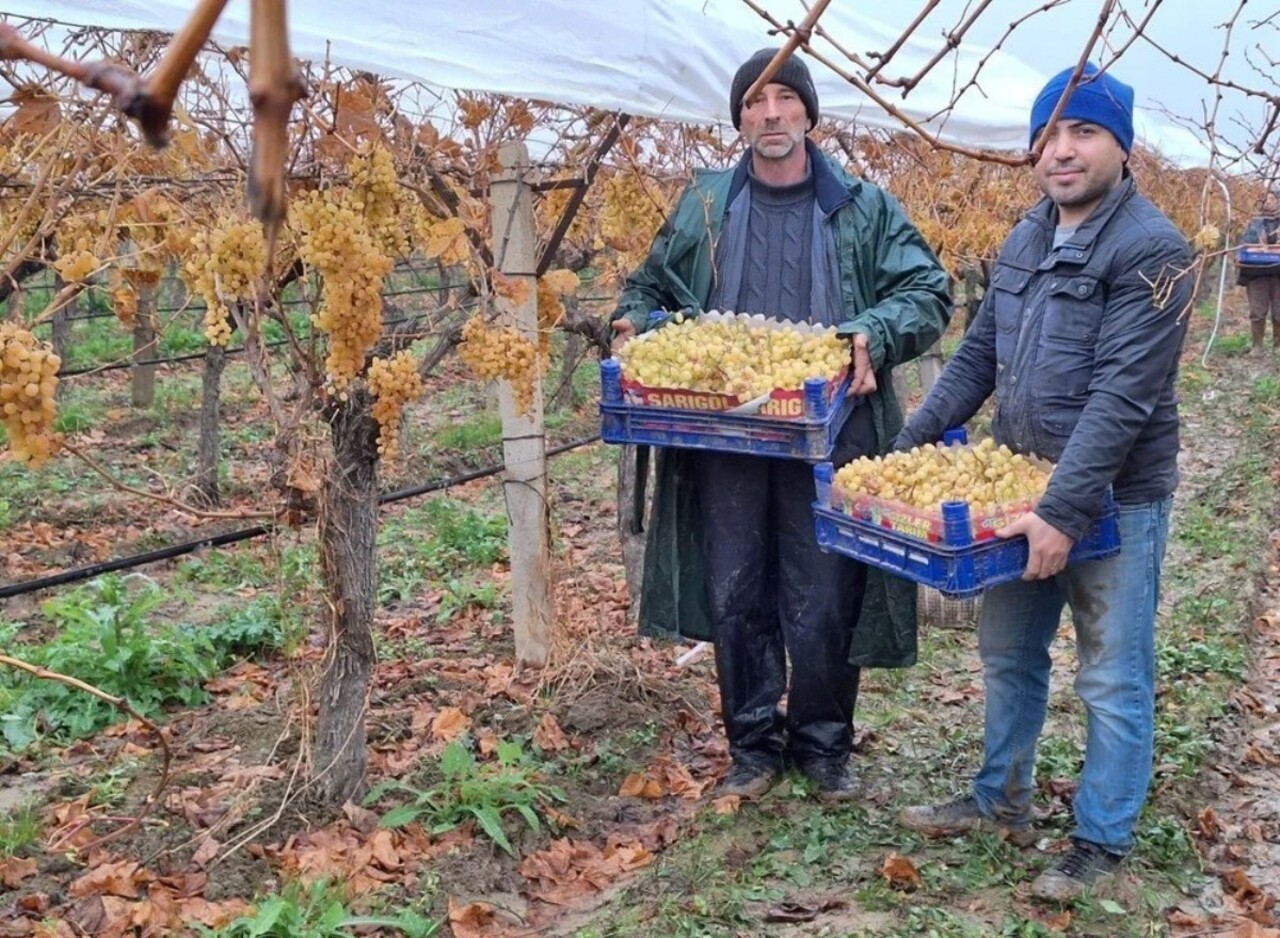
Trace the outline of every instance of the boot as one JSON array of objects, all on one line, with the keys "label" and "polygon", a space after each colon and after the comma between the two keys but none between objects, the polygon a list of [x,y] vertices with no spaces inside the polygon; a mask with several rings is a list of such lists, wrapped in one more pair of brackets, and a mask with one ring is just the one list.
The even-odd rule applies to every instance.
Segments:
[{"label": "boot", "polygon": [[[1265,319],[1257,321],[1251,321],[1252,339],[1251,354],[1256,358],[1262,357],[1264,353],[1264,348],[1263,346],[1267,323]],[[1273,331],[1273,342],[1275,337]]]}]

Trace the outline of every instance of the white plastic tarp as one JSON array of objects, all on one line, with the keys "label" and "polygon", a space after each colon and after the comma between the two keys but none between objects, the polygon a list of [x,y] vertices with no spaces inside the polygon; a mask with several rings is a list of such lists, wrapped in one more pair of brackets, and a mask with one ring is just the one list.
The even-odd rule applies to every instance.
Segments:
[{"label": "white plastic tarp", "polygon": [[[727,89],[736,66],[755,49],[780,43],[767,22],[741,0],[439,0],[428,3],[353,3],[348,0],[296,0],[290,6],[290,31],[294,54],[316,61],[329,55],[336,63],[439,87],[486,91],[610,109],[682,122],[728,123]],[[1076,0],[1032,18],[1012,35],[1002,51],[990,52],[1008,24],[1031,11],[1029,0],[995,0],[963,44],[905,97],[895,88],[883,93],[916,121],[947,112],[926,125],[947,139],[976,146],[1026,147],[1027,115],[1034,96],[1050,74],[1073,63],[1096,22],[1098,3]],[[1198,118],[1210,88],[1140,39],[1115,71],[1138,88],[1138,137],[1183,163],[1204,162],[1207,152],[1196,135],[1175,125],[1161,110]],[[175,30],[190,12],[191,0],[0,0],[0,13],[115,28]],[[887,49],[918,11],[918,4],[834,0],[822,17],[822,26],[845,47],[860,53]],[[1156,14],[1148,28],[1170,49],[1212,71],[1220,4],[1170,0]],[[823,114],[873,127],[901,128],[901,124],[834,72],[811,60]],[[915,36],[895,56],[886,75],[912,74],[944,46],[942,35],[972,6],[962,0],[943,0]],[[231,0],[214,36],[228,45],[247,42],[248,0]],[[806,11],[800,0],[760,0],[781,22],[802,20]],[[970,88],[953,110],[946,112],[954,91],[968,81],[980,59],[989,54],[977,88]],[[814,45],[842,65],[849,65],[831,45],[818,39]],[[1230,101],[1221,124],[1233,119]]]}]

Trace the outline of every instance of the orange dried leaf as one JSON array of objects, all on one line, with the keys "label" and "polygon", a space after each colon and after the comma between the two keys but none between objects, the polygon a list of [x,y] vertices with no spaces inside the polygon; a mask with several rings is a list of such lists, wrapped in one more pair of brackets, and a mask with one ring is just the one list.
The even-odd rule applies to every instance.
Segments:
[{"label": "orange dried leaf", "polygon": [[528,284],[522,280],[504,276],[495,272],[493,279],[493,287],[496,295],[509,301],[512,305],[517,307],[522,306],[528,301],[530,292]]},{"label": "orange dried leaf", "polygon": [[497,734],[490,730],[484,730],[477,740],[477,744],[480,755],[485,758],[491,758],[496,752],[501,742],[501,738]]},{"label": "orange dried leaf", "polygon": [[1238,925],[1235,931],[1231,932],[1229,936],[1224,934],[1224,938],[1280,938],[1280,929],[1268,927],[1251,920],[1246,920]]},{"label": "orange dried leaf", "polygon": [[740,811],[742,798],[738,795],[725,795],[711,801],[714,812],[721,815],[733,815]]},{"label": "orange dried leaf", "polygon": [[98,936],[122,937],[133,933],[130,911],[132,904],[125,899],[115,896],[92,896],[74,905],[68,918],[78,931],[73,931],[73,934],[86,934]]},{"label": "orange dried leaf", "polygon": [[192,897],[183,900],[179,903],[184,922],[196,922],[211,928],[223,927],[238,917],[248,914],[252,907],[242,899],[233,899],[222,902],[212,902],[201,897]]},{"label": "orange dried leaf", "polygon": [[460,904],[450,897],[448,901],[448,915],[454,938],[481,938],[488,933],[495,914],[493,907],[485,903]]},{"label": "orange dried leaf", "polygon": [[1215,840],[1222,834],[1222,825],[1212,807],[1206,807],[1197,815],[1197,831],[1204,839]]},{"label": "orange dried leaf", "polygon": [[661,786],[656,780],[652,779],[641,773],[632,773],[624,781],[619,790],[619,794],[624,797],[637,797],[652,800],[662,797],[663,793]]},{"label": "orange dried leaf", "polygon": [[433,738],[447,742],[452,740],[467,730],[471,724],[470,720],[458,707],[446,707],[433,719],[431,726],[431,734]]},{"label": "orange dried leaf", "polygon": [[222,844],[214,838],[210,836],[202,840],[192,857],[191,862],[194,866],[202,868],[207,867],[217,856]]},{"label": "orange dried leaf", "polygon": [[11,857],[0,862],[0,881],[7,889],[16,889],[23,880],[38,873],[38,863],[33,859]]},{"label": "orange dried leaf", "polygon": [[150,874],[143,870],[136,861],[122,860],[101,864],[75,880],[69,888],[70,895],[77,898],[94,895],[116,896],[126,898],[139,898],[139,884],[151,880]]},{"label": "orange dried leaf", "polygon": [[8,121],[14,132],[20,135],[43,136],[53,131],[62,120],[61,109],[57,98],[41,88],[34,86],[27,86],[16,90],[8,99],[18,107]]},{"label": "orange dried leaf", "polygon": [[907,858],[893,852],[887,857],[882,865],[880,872],[890,886],[894,888],[907,890],[914,889],[922,885],[922,878],[913,863]]},{"label": "orange dried leaf", "polygon": [[566,813],[559,811],[553,806],[548,805],[543,807],[542,811],[546,818],[549,822],[562,830],[573,829],[579,829],[581,825],[578,819]]},{"label": "orange dried leaf", "polygon": [[1072,919],[1072,914],[1070,910],[1065,910],[1060,913],[1053,915],[1046,919],[1045,922],[1051,929],[1065,932],[1070,926]]},{"label": "orange dried leaf", "polygon": [[401,860],[394,844],[394,839],[392,831],[384,829],[376,832],[370,840],[369,845],[372,851],[372,858],[379,866],[388,871],[396,871],[401,865]]},{"label": "orange dried leaf", "polygon": [[541,720],[533,735],[533,743],[544,751],[552,751],[557,752],[570,748],[570,742],[553,714],[547,712]]},{"label": "orange dried leaf", "polygon": [[1263,893],[1249,878],[1243,869],[1237,868],[1225,872],[1222,876],[1223,882],[1231,896],[1239,902],[1246,903],[1262,897]]}]

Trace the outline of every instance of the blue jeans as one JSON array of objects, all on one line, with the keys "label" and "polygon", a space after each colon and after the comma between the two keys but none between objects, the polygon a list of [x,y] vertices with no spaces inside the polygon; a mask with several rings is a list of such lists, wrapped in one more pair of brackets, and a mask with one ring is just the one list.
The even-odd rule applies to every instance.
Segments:
[{"label": "blue jeans", "polygon": [[1072,836],[1123,856],[1133,846],[1135,826],[1150,783],[1153,756],[1155,677],[1154,627],[1172,498],[1119,508],[1122,551],[1117,557],[1072,565],[1053,578],[1036,581],[1016,581],[990,589],[984,597],[979,627],[979,650],[984,669],[986,697],[984,760],[973,786],[979,809],[986,816],[1014,828],[1030,823],[1036,746],[1045,719],[1051,671],[1050,648],[1058,628],[1064,604],[1070,604],[1076,633],[1077,673],[1074,686],[1087,711],[1087,740],[1083,773],[1074,802],[1076,826]]}]

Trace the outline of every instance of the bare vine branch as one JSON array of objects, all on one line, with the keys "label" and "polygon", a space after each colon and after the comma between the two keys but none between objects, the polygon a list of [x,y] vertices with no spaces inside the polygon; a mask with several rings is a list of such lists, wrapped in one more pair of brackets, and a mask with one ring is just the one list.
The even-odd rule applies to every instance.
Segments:
[{"label": "bare vine branch", "polygon": [[163,754],[163,762],[159,780],[149,799],[145,801],[139,814],[122,827],[98,838],[86,845],[76,848],[81,854],[85,854],[109,841],[119,838],[137,828],[158,802],[168,782],[172,754],[164,733],[158,725],[135,709],[125,698],[111,695],[92,685],[73,677],[38,666],[8,655],[0,654],[0,664],[29,673],[39,679],[59,682],[95,697],[118,708],[142,724],[159,740]]}]

